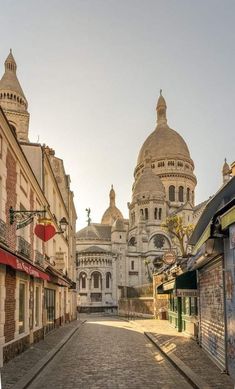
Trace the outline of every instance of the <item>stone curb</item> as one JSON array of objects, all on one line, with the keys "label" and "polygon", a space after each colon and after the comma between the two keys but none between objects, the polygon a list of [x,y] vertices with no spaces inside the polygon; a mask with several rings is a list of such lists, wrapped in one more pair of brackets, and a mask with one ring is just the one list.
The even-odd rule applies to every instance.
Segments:
[{"label": "stone curb", "polygon": [[36,364],[29,372],[14,385],[11,389],[24,389],[28,387],[36,377],[64,346],[70,339],[80,328],[86,321],[86,320],[83,321],[79,323],[78,323],[77,327],[72,329],[61,341],[38,362]]},{"label": "stone curb", "polygon": [[162,352],[175,367],[188,381],[195,389],[211,389],[211,387],[207,384],[197,375],[180,359],[173,353],[169,353],[169,348],[168,350],[166,346],[162,346],[155,338],[150,332],[144,332],[144,333],[153,344]]}]

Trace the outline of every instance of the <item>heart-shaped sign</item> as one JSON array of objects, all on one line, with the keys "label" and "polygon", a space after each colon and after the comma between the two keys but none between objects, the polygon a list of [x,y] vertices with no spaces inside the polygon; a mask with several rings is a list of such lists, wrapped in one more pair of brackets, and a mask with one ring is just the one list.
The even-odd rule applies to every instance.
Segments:
[{"label": "heart-shaped sign", "polygon": [[48,224],[48,225],[41,224],[37,224],[35,227],[35,228],[34,232],[36,236],[45,242],[51,239],[56,233],[56,231],[53,225]]}]

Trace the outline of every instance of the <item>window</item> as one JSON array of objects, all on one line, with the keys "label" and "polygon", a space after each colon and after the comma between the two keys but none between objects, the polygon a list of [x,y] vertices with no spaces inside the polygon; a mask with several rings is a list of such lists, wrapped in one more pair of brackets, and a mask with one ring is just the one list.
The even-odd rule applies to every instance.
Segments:
[{"label": "window", "polygon": [[174,166],[174,161],[168,161],[168,166]]},{"label": "window", "polygon": [[99,280],[100,276],[99,278],[99,273],[94,273],[93,276],[94,288],[99,288]]},{"label": "window", "polygon": [[40,325],[40,287],[38,286],[36,286],[35,291],[35,325],[36,327]]},{"label": "window", "polygon": [[178,197],[180,202],[183,202],[184,200],[184,190],[183,186],[180,186],[179,188],[179,192]]},{"label": "window", "polygon": [[26,290],[25,283],[20,282],[19,287],[19,332],[20,334],[24,332],[25,330],[25,310],[26,294]]},{"label": "window", "polygon": [[106,289],[109,289],[110,287],[111,274],[110,273],[106,273]]},{"label": "window", "polygon": [[0,175],[0,219],[2,218],[2,214],[3,212],[2,208],[3,206],[2,191],[2,178]]},{"label": "window", "polygon": [[161,220],[162,214],[162,208],[159,208],[159,220]]},{"label": "window", "polygon": [[131,215],[131,221],[133,225],[135,222],[135,213],[134,211]]},{"label": "window", "polygon": [[148,220],[148,210],[149,209],[145,208],[145,220]]},{"label": "window", "polygon": [[3,142],[2,137],[0,134],[0,158],[2,158],[2,148]]},{"label": "window", "polygon": [[190,201],[190,188],[187,188],[187,201]]},{"label": "window", "polygon": [[164,167],[164,161],[160,161],[162,162],[158,162],[158,167]]},{"label": "window", "polygon": [[155,208],[154,211],[154,218],[156,221],[158,213],[158,208]]},{"label": "window", "polygon": [[175,201],[175,186],[171,185],[169,188],[169,200],[171,201]]},{"label": "window", "polygon": [[144,216],[144,213],[143,209],[140,209],[140,212],[141,216]]},{"label": "window", "polygon": [[20,172],[20,187],[24,194],[27,196],[28,192],[28,182],[26,178],[22,172]]},{"label": "window", "polygon": [[132,260],[131,263],[131,270],[134,270],[134,260]]},{"label": "window", "polygon": [[84,273],[82,273],[80,277],[81,279],[81,287],[82,289],[86,289],[86,274]]}]

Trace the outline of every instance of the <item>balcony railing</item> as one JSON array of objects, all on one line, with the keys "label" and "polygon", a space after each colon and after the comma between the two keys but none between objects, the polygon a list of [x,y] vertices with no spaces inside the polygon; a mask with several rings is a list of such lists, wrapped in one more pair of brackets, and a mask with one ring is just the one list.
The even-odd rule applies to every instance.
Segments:
[{"label": "balcony railing", "polygon": [[39,264],[37,265],[43,266],[44,264],[44,255],[40,252],[37,250],[35,250],[35,263]]},{"label": "balcony railing", "polygon": [[18,239],[18,253],[19,253],[23,255],[27,258],[30,258],[30,254],[31,248],[30,242],[29,244],[23,237],[19,236]]},{"label": "balcony railing", "polygon": [[1,218],[0,220],[0,241],[4,243],[6,242],[6,224]]}]

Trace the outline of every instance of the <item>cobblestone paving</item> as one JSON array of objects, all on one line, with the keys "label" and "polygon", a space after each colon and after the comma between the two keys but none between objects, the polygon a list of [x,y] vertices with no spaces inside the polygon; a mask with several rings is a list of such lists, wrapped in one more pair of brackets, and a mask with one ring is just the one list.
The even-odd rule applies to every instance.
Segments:
[{"label": "cobblestone paving", "polygon": [[79,321],[74,321],[69,324],[59,328],[53,331],[53,332],[46,336],[44,340],[37,343],[33,345],[23,353],[19,355],[9,362],[1,369],[2,385],[3,389],[9,389],[25,375],[30,369],[34,367],[36,363],[42,359],[52,348],[56,346],[61,339],[71,330],[81,324]]},{"label": "cobblestone paving", "polygon": [[142,389],[144,388],[149,389],[190,389],[191,387],[180,374],[156,349],[146,338],[141,332],[130,323],[113,318],[90,316],[88,320],[79,331],[71,339],[47,366],[43,371],[29,387],[29,389],[49,389],[53,388],[60,389]]},{"label": "cobblestone paving", "polygon": [[139,320],[137,319],[131,323],[142,329],[142,331],[151,332],[154,337],[160,346],[163,346],[169,348],[170,354],[173,353],[199,376],[210,389],[235,389],[235,384],[227,374],[222,373],[220,369],[212,362],[204,350],[193,340],[190,337],[186,336],[182,333],[178,333],[174,328],[170,327],[168,321],[156,320]]}]

